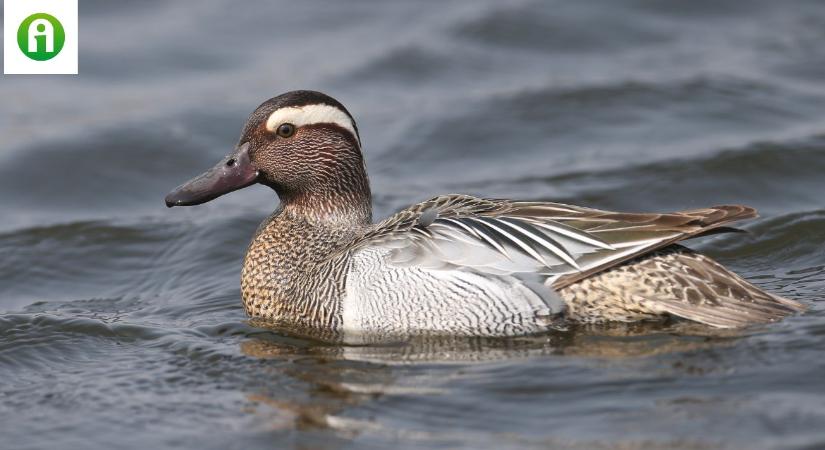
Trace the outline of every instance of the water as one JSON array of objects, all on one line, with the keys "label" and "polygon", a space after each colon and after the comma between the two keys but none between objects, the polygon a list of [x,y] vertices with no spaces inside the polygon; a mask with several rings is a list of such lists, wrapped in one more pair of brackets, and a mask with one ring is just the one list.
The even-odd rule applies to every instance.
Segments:
[{"label": "water", "polygon": [[[594,2],[342,2],[200,1],[195,4],[159,0],[125,3],[81,0],[80,76],[0,77],[0,361],[0,448],[47,448],[465,448],[813,448],[825,445],[825,251],[825,6],[820,2],[726,1],[661,2],[638,0]],[[524,339],[416,341],[368,347],[341,347],[262,327],[244,317],[239,298],[239,265],[252,231],[278,202],[266,188],[254,187],[196,208],[164,208],[165,192],[216,162],[233,146],[247,114],[266,98],[297,87],[322,90],[344,102],[359,121],[379,217],[435,194],[450,192],[525,199],[548,199],[616,210],[667,211],[738,202],[759,208],[763,218],[742,225],[750,234],[721,236],[691,243],[764,288],[810,305],[808,314],[740,333],[723,333],[684,324],[595,327]]]}]

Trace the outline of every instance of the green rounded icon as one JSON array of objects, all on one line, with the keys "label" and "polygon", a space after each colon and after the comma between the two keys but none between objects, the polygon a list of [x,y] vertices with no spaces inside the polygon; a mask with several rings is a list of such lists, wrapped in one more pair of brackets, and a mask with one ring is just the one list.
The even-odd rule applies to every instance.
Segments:
[{"label": "green rounded icon", "polygon": [[38,61],[46,61],[56,56],[63,48],[65,41],[65,32],[61,23],[54,16],[44,13],[37,13],[29,16],[21,23],[18,29],[17,36],[18,45],[24,55],[31,59]]}]

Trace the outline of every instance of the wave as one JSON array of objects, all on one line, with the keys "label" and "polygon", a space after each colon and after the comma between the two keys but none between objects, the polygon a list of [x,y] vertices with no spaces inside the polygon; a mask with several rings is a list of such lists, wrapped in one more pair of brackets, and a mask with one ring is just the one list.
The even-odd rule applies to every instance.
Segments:
[{"label": "wave", "polygon": [[237,295],[239,271],[244,250],[257,225],[257,218],[244,215],[198,222],[191,217],[176,221],[147,218],[125,223],[113,221],[79,222],[43,227],[28,228],[0,234],[0,250],[5,256],[0,261],[0,269],[5,275],[0,290],[3,306],[6,310],[46,299],[52,302],[69,301],[80,298],[129,298],[137,296],[144,299],[162,295],[180,301],[204,301],[217,295]]},{"label": "wave", "polygon": [[[820,194],[821,174],[825,169],[825,136],[819,135],[806,139],[781,142],[761,142],[691,158],[677,158],[655,162],[629,161],[622,167],[603,170],[569,171],[556,175],[501,178],[481,184],[469,183],[465,186],[474,191],[485,189],[487,194],[512,191],[522,193],[521,197],[576,203],[594,207],[632,211],[649,210],[667,211],[703,207],[727,203],[746,203],[759,208],[769,214],[781,214],[790,211],[805,211],[823,205]],[[553,196],[542,196],[540,192],[555,192]]]},{"label": "wave", "polygon": [[[529,2],[506,7],[488,8],[477,17],[452,26],[456,36],[477,42],[485,46],[500,46],[520,51],[529,50],[560,53],[609,52],[624,48],[659,44],[672,40],[672,34],[659,23],[652,21],[643,22],[631,19],[625,8],[615,8],[610,4],[602,4],[595,6],[552,4],[541,2]],[[595,21],[600,25],[591,26]]]}]

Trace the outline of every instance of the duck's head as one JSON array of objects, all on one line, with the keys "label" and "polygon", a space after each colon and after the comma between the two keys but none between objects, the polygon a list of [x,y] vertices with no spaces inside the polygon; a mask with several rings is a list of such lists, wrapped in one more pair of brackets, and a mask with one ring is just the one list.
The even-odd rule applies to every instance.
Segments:
[{"label": "duck's head", "polygon": [[274,188],[283,203],[296,203],[319,208],[329,208],[336,203],[369,202],[369,187],[360,146],[360,139],[354,119],[340,102],[322,93],[313,91],[292,91],[273,98],[260,105],[248,118],[235,149],[211,169],[175,189],[165,197],[167,207],[196,205],[207,202],[227,193],[258,183]]}]

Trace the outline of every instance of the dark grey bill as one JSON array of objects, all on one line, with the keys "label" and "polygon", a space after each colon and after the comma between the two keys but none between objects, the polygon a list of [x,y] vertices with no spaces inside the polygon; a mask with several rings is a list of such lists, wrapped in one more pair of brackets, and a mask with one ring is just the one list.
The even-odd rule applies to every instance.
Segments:
[{"label": "dark grey bill", "polygon": [[198,205],[212,200],[220,196],[236,190],[241,189],[255,183],[258,177],[258,172],[251,164],[248,152],[249,143],[245,143],[236,149],[236,151],[226,157],[215,166],[206,172],[178,187],[168,194],[165,199],[167,207]]}]

